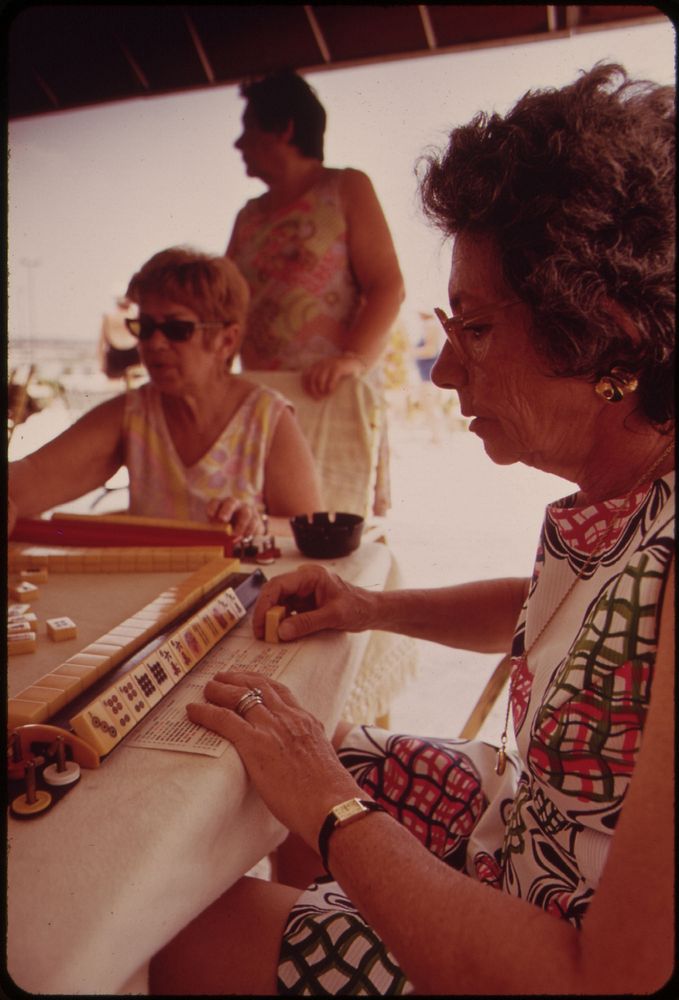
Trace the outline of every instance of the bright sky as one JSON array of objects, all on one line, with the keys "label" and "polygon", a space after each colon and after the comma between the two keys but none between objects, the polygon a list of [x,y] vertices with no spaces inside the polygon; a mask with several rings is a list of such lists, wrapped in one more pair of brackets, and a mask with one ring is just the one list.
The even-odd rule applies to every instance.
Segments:
[{"label": "bright sky", "polygon": [[[9,337],[59,337],[92,341],[98,338],[101,316],[136,269],[156,251],[175,244],[189,244],[208,252],[223,253],[238,208],[263,190],[261,182],[246,177],[233,143],[239,133],[243,104],[236,87],[222,87],[189,94],[132,101],[12,122],[9,128]],[[426,228],[417,208],[413,165],[428,145],[442,146],[449,129],[470,119],[477,110],[507,110],[528,88],[565,84],[600,59],[621,62],[632,75],[666,83],[675,82],[675,34],[670,20],[654,25],[584,33],[570,38],[386,63],[358,69],[329,71],[307,76],[327,110],[326,164],[360,168],[371,176],[392,230],[406,283],[407,297],[403,318],[410,327],[414,312],[445,300],[448,262],[438,234]]]}]

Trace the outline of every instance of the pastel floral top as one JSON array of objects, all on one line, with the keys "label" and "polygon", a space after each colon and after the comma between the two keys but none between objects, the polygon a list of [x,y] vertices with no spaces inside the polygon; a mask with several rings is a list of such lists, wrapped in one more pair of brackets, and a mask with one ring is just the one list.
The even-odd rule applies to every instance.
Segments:
[{"label": "pastel floral top", "polygon": [[277,392],[253,384],[252,389],[213,445],[194,465],[186,466],[178,455],[167,427],[158,390],[149,383],[127,393],[123,422],[124,453],[130,479],[130,513],[145,516],[207,522],[206,505],[210,499],[231,497],[252,503],[264,511],[264,470],[272,439],[280,415],[288,404]]},{"label": "pastel floral top", "polygon": [[241,351],[243,369],[300,371],[319,359],[336,356],[342,352],[347,331],[352,327],[359,305],[360,291],[350,266],[346,222],[339,194],[340,169],[324,169],[318,182],[295,202],[270,214],[262,210],[262,197],[248,201],[238,215],[235,223],[230,254],[247,281],[252,294],[246,332]]}]

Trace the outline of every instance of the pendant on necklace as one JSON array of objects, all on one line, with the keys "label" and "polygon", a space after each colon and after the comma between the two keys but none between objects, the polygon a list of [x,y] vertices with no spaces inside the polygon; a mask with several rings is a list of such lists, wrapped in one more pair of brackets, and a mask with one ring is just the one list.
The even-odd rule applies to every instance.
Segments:
[{"label": "pendant on necklace", "polygon": [[506,710],[503,730],[501,734],[499,746],[496,757],[495,772],[498,776],[502,776],[506,770],[507,756],[506,749],[508,738],[508,730],[514,680],[517,663],[526,656],[524,656],[512,664]]}]

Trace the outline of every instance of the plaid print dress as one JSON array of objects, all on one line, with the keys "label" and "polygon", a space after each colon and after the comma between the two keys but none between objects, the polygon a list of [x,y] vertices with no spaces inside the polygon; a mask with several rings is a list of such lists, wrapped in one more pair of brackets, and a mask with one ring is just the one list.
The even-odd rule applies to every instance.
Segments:
[{"label": "plaid print dress", "polygon": [[[495,748],[477,741],[421,738],[361,726],[348,734],[339,756],[365,790],[442,861],[495,889],[526,900],[579,927],[598,885],[639,749],[651,690],[662,600],[675,546],[673,473],[626,496],[578,509],[572,496],[548,506],[529,592],[514,635],[511,704],[517,747],[501,777],[495,775]],[[362,918],[340,886],[326,875],[303,893],[289,915],[280,952],[278,987],[280,994],[383,995],[413,992],[396,959]],[[532,644],[575,577],[581,576],[539,640]]]}]

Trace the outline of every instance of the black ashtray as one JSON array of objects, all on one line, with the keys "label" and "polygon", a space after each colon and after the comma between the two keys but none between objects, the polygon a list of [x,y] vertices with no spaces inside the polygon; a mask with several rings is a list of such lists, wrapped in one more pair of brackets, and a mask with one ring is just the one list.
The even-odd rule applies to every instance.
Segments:
[{"label": "black ashtray", "polygon": [[308,515],[299,515],[291,518],[290,522],[297,547],[305,555],[312,558],[326,559],[345,556],[359,547],[365,519],[357,514],[343,513],[315,512],[309,521]]}]

